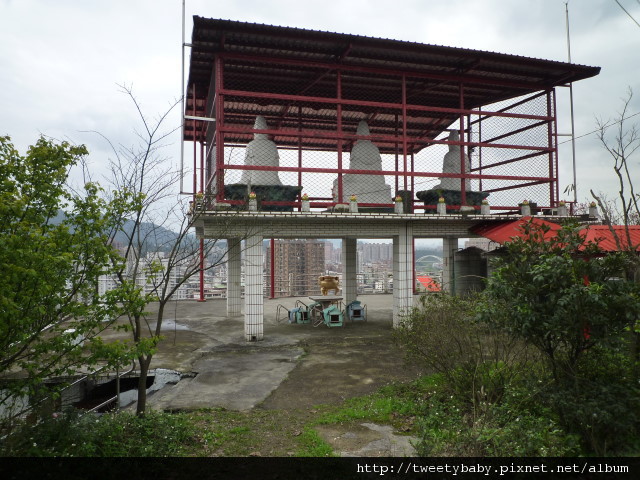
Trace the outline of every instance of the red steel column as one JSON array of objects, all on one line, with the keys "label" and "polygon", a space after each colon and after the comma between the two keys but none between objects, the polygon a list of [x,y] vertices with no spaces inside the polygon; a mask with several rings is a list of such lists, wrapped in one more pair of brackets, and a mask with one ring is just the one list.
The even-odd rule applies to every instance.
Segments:
[{"label": "red steel column", "polygon": [[547,115],[554,118],[548,124],[548,147],[555,149],[549,152],[549,176],[551,180],[549,185],[550,197],[550,207],[554,207],[559,197],[559,191],[557,178],[556,176],[558,171],[557,160],[557,142],[554,142],[554,138],[557,138],[557,120],[555,114],[555,103],[556,99],[554,94],[553,97],[553,103],[551,99],[551,92],[554,90],[547,90]]},{"label": "red steel column", "polygon": [[224,95],[221,93],[224,87],[223,80],[223,67],[224,63],[221,57],[217,56],[215,60],[215,75],[216,79],[215,86],[215,96],[214,100],[215,106],[215,110],[216,146],[215,150],[216,154],[215,162],[216,162],[215,172],[216,178],[216,201],[224,201],[224,135],[223,131],[224,123]]},{"label": "red steel column", "polygon": [[[197,139],[198,133],[196,129],[196,122],[195,118],[192,120],[193,136],[193,195],[194,207],[195,203],[197,190]],[[192,96],[193,100],[192,107],[192,115],[194,118],[196,115],[196,88],[194,83],[192,87]]]},{"label": "red steel column", "polygon": [[[466,170],[465,153],[465,149],[461,144],[460,149],[460,172],[463,174],[469,173]],[[460,141],[463,142],[465,141],[464,133],[465,127],[464,117],[464,113],[460,113],[459,122],[460,122],[459,129],[459,133]],[[461,176],[461,205],[466,205],[466,178]],[[464,85],[460,82],[459,89],[459,95],[460,109],[464,111]]]},{"label": "red steel column", "polygon": [[[399,162],[398,143],[395,143],[395,170],[396,174],[394,175],[395,183],[395,188],[394,195],[399,189],[399,182],[397,173],[399,169]],[[395,118],[395,129],[394,133],[397,138],[398,134],[398,116],[396,113]]]},{"label": "red steel column", "polygon": [[341,71],[337,69],[337,83],[336,87],[337,103],[336,109],[337,113],[337,124],[338,138],[337,142],[338,166],[339,173],[338,174],[338,203],[342,203],[344,200],[343,196],[342,169],[343,168],[342,161],[342,122],[342,105],[341,101],[342,97]]},{"label": "red steel column", "polygon": [[[478,141],[479,145],[478,146],[478,172],[481,176],[483,172],[482,167],[482,118],[483,117],[479,116],[478,127]],[[479,191],[483,191],[482,177],[479,180]]]},{"label": "red steel column", "polygon": [[402,75],[402,115],[403,119],[402,134],[403,162],[403,190],[408,190],[407,177],[407,108],[406,75]]},{"label": "red steel column", "polygon": [[[298,172],[298,186],[302,188],[302,128],[302,118],[301,105],[298,108],[298,130],[300,133],[298,137],[298,168],[300,169]],[[305,192],[300,191],[300,196]],[[300,210],[302,209],[300,206]]]}]

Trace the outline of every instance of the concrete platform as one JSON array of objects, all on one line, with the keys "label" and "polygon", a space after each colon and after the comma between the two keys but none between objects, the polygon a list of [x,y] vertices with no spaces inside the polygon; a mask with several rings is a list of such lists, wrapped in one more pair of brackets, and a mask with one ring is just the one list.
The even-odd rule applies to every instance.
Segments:
[{"label": "concrete platform", "polygon": [[[358,297],[367,307],[368,321],[345,322],[345,327],[313,326],[309,324],[289,324],[286,318],[276,323],[276,312],[279,304],[293,309],[297,298],[265,300],[264,340],[259,342],[245,342],[243,317],[226,317],[226,300],[216,299],[205,302],[187,301],[172,302],[166,310],[163,331],[164,338],[152,362],[151,369],[160,368],[179,371],[183,376],[181,381],[150,394],[148,404],[150,408],[170,411],[220,407],[233,410],[247,410],[259,406],[265,408],[311,407],[321,403],[330,403],[370,392],[389,382],[409,380],[418,376],[417,370],[405,368],[401,353],[392,342],[392,295],[367,295]],[[300,297],[307,305],[311,300]]]}]

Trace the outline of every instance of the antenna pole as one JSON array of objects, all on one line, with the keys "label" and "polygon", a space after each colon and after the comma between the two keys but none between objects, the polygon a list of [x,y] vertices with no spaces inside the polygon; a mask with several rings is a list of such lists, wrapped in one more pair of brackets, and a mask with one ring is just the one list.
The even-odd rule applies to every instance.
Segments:
[{"label": "antenna pole", "polygon": [[[574,110],[573,93],[573,84],[569,82],[570,108],[571,136],[572,154],[573,182],[574,204],[577,203],[577,177],[576,158],[575,135]],[[568,0],[565,4],[566,30],[567,44],[568,62],[571,63],[571,51],[570,38],[569,19]]]},{"label": "antenna pole", "polygon": [[181,48],[182,52],[181,75],[181,90],[180,94],[181,104],[181,128],[180,151],[180,194],[184,193],[183,183],[184,173],[184,147],[185,125],[185,79],[184,81],[185,75],[185,0],[182,0],[182,39]]}]

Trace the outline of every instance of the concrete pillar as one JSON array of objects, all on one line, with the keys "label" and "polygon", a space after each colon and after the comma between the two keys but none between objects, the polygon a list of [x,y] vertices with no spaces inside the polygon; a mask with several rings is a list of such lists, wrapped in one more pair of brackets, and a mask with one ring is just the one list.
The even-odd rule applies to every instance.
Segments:
[{"label": "concrete pillar", "polygon": [[263,237],[260,235],[249,235],[246,240],[245,263],[245,314],[244,318],[245,336],[245,341],[259,341],[263,339],[264,299],[263,270],[264,266],[263,249]]},{"label": "concrete pillar", "polygon": [[227,315],[232,316],[236,316],[241,314],[241,308],[242,304],[241,293],[241,239],[237,238],[231,238],[227,240]]},{"label": "concrete pillar", "polygon": [[454,263],[454,253],[458,248],[458,238],[446,237],[443,240],[443,264],[442,283],[443,290],[451,294],[455,294]]},{"label": "concrete pillar", "polygon": [[345,303],[348,304],[357,299],[357,238],[342,238],[342,254],[343,276],[343,283],[342,287],[345,300]]},{"label": "concrete pillar", "polygon": [[398,307],[399,303],[398,296],[399,288],[398,290],[399,272],[399,254],[400,250],[399,245],[399,237],[394,235],[393,240],[393,245],[392,249],[393,259],[392,264],[393,284],[393,288],[392,292],[393,296],[393,324],[395,327],[399,318],[399,311]]},{"label": "concrete pillar", "polygon": [[393,326],[398,326],[403,315],[407,314],[411,309],[413,305],[413,234],[411,225],[407,224],[400,232],[399,236],[394,236],[393,240],[394,244],[394,293]]}]

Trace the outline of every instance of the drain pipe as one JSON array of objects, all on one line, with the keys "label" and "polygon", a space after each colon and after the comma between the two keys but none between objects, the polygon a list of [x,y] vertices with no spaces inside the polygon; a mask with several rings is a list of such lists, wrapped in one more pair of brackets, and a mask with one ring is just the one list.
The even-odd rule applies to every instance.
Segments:
[{"label": "drain pipe", "polygon": [[120,383],[119,366],[116,366],[116,411],[120,411]]},{"label": "drain pipe", "polygon": [[115,400],[116,400],[116,407],[119,411],[120,404],[119,406],[120,396],[120,378],[133,372],[136,367],[135,360],[133,360],[131,369],[127,370],[128,371],[121,373],[123,374],[118,374],[119,368],[117,366],[116,371],[117,374],[116,379],[116,383],[117,395],[114,397],[112,397],[98,405],[87,411],[86,414],[94,412],[107,405]]}]

